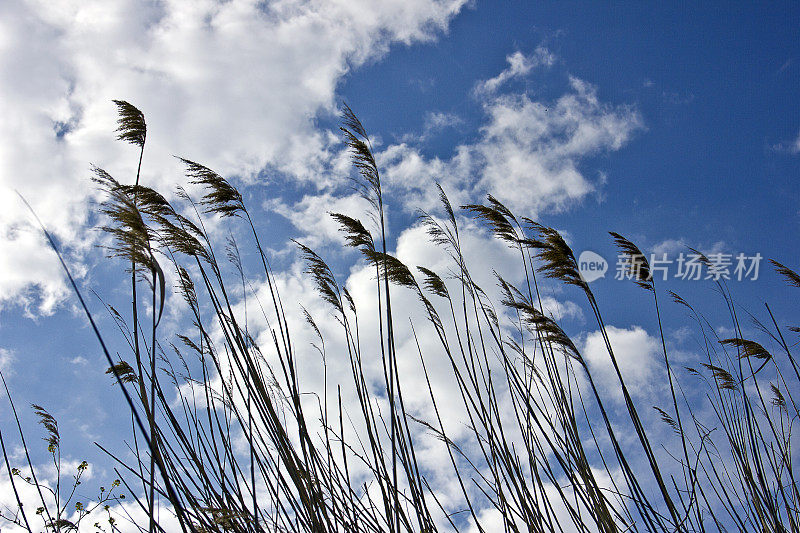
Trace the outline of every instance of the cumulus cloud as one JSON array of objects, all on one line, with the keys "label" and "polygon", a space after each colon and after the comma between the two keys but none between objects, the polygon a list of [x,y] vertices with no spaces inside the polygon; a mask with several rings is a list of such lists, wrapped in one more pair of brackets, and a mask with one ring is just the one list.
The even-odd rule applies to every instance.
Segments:
[{"label": "cumulus cloud", "polygon": [[435,189],[431,186],[434,180],[442,181],[449,191],[458,191],[456,200],[479,199],[486,193],[492,194],[513,209],[533,218],[544,211],[560,211],[574,204],[596,190],[596,184],[586,178],[579,166],[583,159],[601,152],[619,150],[642,125],[642,119],[636,110],[628,106],[613,106],[600,101],[595,88],[587,82],[571,76],[568,92],[552,102],[538,101],[525,94],[513,93],[493,96],[484,101],[483,108],[486,118],[479,137],[474,143],[459,145],[449,159],[427,158],[416,148],[404,143],[389,146],[381,152],[379,162],[383,164],[389,184],[405,192],[405,204],[409,207],[431,208],[437,202]]},{"label": "cumulus cloud", "polygon": [[363,213],[369,206],[368,202],[356,194],[345,196],[336,196],[330,193],[324,193],[317,195],[306,195],[300,200],[292,205],[289,205],[282,200],[276,199],[270,201],[264,206],[289,219],[295,227],[304,232],[303,243],[309,246],[315,247],[325,242],[332,241],[344,244],[344,238],[339,230],[340,226],[330,215],[330,213],[340,213],[350,215],[357,213]]},{"label": "cumulus cloud", "polygon": [[114,2],[69,0],[57,3],[35,0],[0,4],[0,67],[4,73],[0,88],[0,230],[0,303],[8,305],[33,286],[43,295],[37,312],[50,312],[66,293],[53,255],[35,238],[15,229],[27,216],[13,189],[21,191],[54,232],[80,253],[92,242],[93,233],[86,230],[86,200],[90,195],[88,163],[97,163],[123,182],[132,182],[138,155],[132,147],[111,141],[116,111],[111,99],[126,99],[144,111],[149,126],[142,183],[163,187],[180,180],[181,171],[171,154],[197,159],[221,173],[252,181],[266,168],[303,181],[323,174],[337,151],[330,148],[336,137],[315,128],[314,117],[335,112],[335,90],[346,72],[386,53],[391,43],[429,40],[446,28],[451,17],[461,9],[464,0],[398,0],[330,2],[294,0],[266,3],[248,0],[220,1],[170,0],[143,4],[134,0]]},{"label": "cumulus cloud", "polygon": [[37,314],[51,314],[68,293],[62,278],[62,270],[55,255],[48,248],[45,238],[36,227],[0,214],[0,309],[7,303],[13,303],[21,308],[26,316],[33,316]]},{"label": "cumulus cloud", "polygon": [[[475,141],[456,146],[449,157],[425,155],[418,145],[436,130],[458,124],[460,119],[456,116],[443,113],[428,114],[422,134],[401,136],[401,143],[387,145],[375,154],[388,198],[398,198],[405,211],[413,212],[418,209],[435,210],[440,203],[434,182],[441,183],[454,205],[480,202],[488,192],[520,214],[535,218],[545,212],[563,211],[597,190],[607,178],[603,173],[599,179],[587,178],[581,164],[583,160],[599,153],[615,151],[623,147],[643,124],[640,114],[631,106],[602,103],[594,86],[575,77],[570,77],[567,92],[554,100],[537,100],[525,93],[504,93],[499,90],[507,80],[527,75],[535,66],[552,64],[554,57],[541,46],[532,57],[518,52],[508,56],[509,67],[497,76],[478,84],[484,118]],[[282,211],[289,216],[289,211],[305,212],[312,201],[308,196],[294,207]],[[299,219],[298,213],[292,213],[289,219]]]},{"label": "cumulus cloud", "polygon": [[[606,326],[606,331],[624,379],[631,394],[642,397],[649,396],[658,391],[660,361],[663,357],[660,341],[647,333],[647,331],[637,325],[630,328],[620,328],[613,326]],[[600,388],[610,397],[618,401],[623,401],[622,391],[600,330],[588,334],[584,340],[582,352]]]}]

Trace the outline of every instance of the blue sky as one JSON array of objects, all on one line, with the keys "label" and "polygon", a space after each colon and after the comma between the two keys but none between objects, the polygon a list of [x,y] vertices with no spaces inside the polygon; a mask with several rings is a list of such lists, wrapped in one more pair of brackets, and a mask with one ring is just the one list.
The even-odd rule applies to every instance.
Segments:
[{"label": "blue sky", "polygon": [[[357,255],[343,252],[326,210],[356,211],[364,207],[349,189],[349,165],[337,132],[339,105],[347,101],[371,133],[386,181],[392,250],[402,248],[409,258],[428,258],[415,239],[415,207],[436,211],[434,180],[440,181],[456,203],[480,202],[491,192],[518,212],[565,232],[576,253],[590,249],[609,261],[608,274],[591,285],[621,340],[648,347],[656,326],[646,298],[632,283],[614,279],[616,255],[608,230],[626,235],[646,252],[666,253],[673,261],[690,246],[705,252],[763,256],[759,279],[727,283],[737,301],[758,315],[769,301],[780,323],[792,324],[796,302],[766,262],[770,257],[799,268],[800,169],[800,5],[791,2],[682,5],[631,2],[612,7],[598,3],[440,1],[336,3],[289,1],[257,8],[249,2],[85,2],[44,3],[13,0],[0,6],[0,177],[0,364],[33,435],[38,431],[24,406],[32,401],[44,405],[61,421],[69,456],[104,462],[91,441],[120,443],[128,422],[123,404],[107,377],[101,355],[52,256],[13,191],[23,194],[58,237],[85,292],[94,291],[114,305],[125,305],[124,265],[104,258],[88,164],[96,163],[125,182],[136,166],[135,149],[114,141],[115,111],[111,98],[126,99],[144,111],[149,125],[143,180],[167,191],[184,180],[172,153],[209,165],[241,186],[289,289],[299,264],[290,237],[312,244],[330,258],[338,273],[357,282]],[[547,288],[566,330],[590,347],[593,330],[578,295],[554,284]],[[670,279],[660,285],[704,305],[715,327],[727,327],[712,282]],[[667,335],[680,351],[691,352],[691,341],[681,334],[688,323],[681,308],[666,310]],[[486,235],[474,227],[477,258],[487,259]],[[179,331],[182,317],[176,309],[164,330]],[[0,411],[3,430],[12,423],[5,405]],[[102,305],[91,295],[92,309],[102,316]],[[113,322],[100,318],[113,340]],[[298,301],[312,296],[300,289]]]}]

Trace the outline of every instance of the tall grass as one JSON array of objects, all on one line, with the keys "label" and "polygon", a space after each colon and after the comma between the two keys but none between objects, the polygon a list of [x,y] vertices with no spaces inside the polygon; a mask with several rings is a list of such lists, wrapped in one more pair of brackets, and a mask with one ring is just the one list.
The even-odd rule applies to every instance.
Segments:
[{"label": "tall grass", "polygon": [[[444,249],[453,262],[449,273],[438,273],[422,265],[405,265],[388,251],[381,177],[367,131],[346,105],[341,130],[358,173],[357,186],[370,207],[367,226],[352,214],[333,213],[348,246],[357,250],[374,271],[377,329],[361,327],[355,300],[317,251],[297,242],[307,275],[337,323],[350,381],[328,391],[328,354],[322,328],[307,310],[302,318],[319,339],[325,390],[303,390],[299,352],[276,277],[243,196],[223,177],[199,163],[183,159],[188,181],[203,191],[198,199],[180,188],[176,205],[139,181],[147,131],[143,114],[133,106],[119,100],[119,139],[139,147],[139,166],[130,186],[95,167],[94,180],[106,193],[104,230],[114,239],[109,252],[129,264],[131,304],[128,314],[109,308],[131,353],[121,359],[111,355],[104,340],[114,332],[99,330],[74,281],[74,288],[107,358],[108,368],[131,411],[135,458],[128,462],[108,451],[132,500],[150,519],[131,527],[162,532],[167,521],[186,531],[429,531],[446,529],[486,531],[800,531],[800,509],[792,431],[799,414],[796,400],[800,371],[784,332],[767,306],[766,324],[757,323],[772,350],[744,337],[740,314],[725,283],[717,284],[735,336],[722,339],[692,304],[671,292],[671,300],[687,309],[701,338],[704,359],[684,372],[677,370],[661,326],[663,294],[653,278],[645,255],[623,235],[611,234],[658,321],[668,399],[659,398],[656,413],[670,431],[668,438],[652,424],[654,406],[635,402],[607,329],[601,304],[580,274],[574,254],[558,231],[513,213],[491,195],[484,204],[454,208],[439,185],[442,217],[421,211],[419,219],[434,246]],[[623,404],[621,411],[603,391],[608,386],[557,321],[542,310],[544,277],[582,295],[600,333]],[[476,282],[464,253],[460,222],[472,216],[516,252],[525,280],[517,286],[496,274],[502,298],[495,302]],[[3,517],[28,531],[74,529],[61,504],[43,497],[38,519],[21,504]],[[160,334],[169,270],[176,280],[192,325],[170,339]],[[415,295],[427,324],[412,324],[417,353],[397,343],[397,296],[401,290]],[[246,242],[230,239],[223,255],[204,223],[209,217],[230,219],[250,234]],[[428,371],[433,357],[444,357],[457,394],[444,398]],[[447,487],[435,485],[443,476],[421,459],[432,435],[444,451]],[[246,314],[256,306],[269,326],[270,345],[259,345],[251,335]],[[462,413],[467,434],[452,435],[452,421],[443,419],[443,404]],[[24,478],[12,464],[3,432],[0,441],[12,488]],[[398,362],[418,359],[424,382],[409,381]],[[790,285],[800,288],[800,275],[778,262],[773,264]],[[239,247],[256,256],[259,272],[247,272]],[[427,354],[416,332],[424,330],[440,348]],[[409,398],[427,397],[427,416],[410,409]],[[57,424],[44,409],[36,408],[52,437]],[[264,280],[269,301],[260,301],[252,280]],[[377,382],[365,367],[377,359],[380,370]],[[106,491],[103,502],[120,503]],[[35,477],[25,482],[44,487]]]}]

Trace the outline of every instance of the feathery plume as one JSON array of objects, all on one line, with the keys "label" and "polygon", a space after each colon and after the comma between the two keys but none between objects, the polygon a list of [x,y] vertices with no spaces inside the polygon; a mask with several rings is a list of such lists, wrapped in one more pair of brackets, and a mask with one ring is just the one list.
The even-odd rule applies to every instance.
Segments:
[{"label": "feathery plume", "polygon": [[424,274],[425,278],[422,283],[423,287],[432,293],[443,298],[448,298],[449,296],[446,286],[440,276],[431,270],[418,265],[417,269]]},{"label": "feathery plume", "polygon": [[529,228],[539,234],[539,239],[526,239],[525,245],[536,250],[535,257],[545,263],[540,270],[548,277],[560,280],[565,283],[579,287],[590,295],[589,287],[580,274],[577,261],[572,250],[556,230],[542,225],[527,218],[523,218]]},{"label": "feathery plume", "polygon": [[118,377],[122,383],[134,383],[138,381],[138,378],[134,370],[128,362],[121,360],[109,368],[104,372],[107,374],[112,374]]},{"label": "feathery plume", "polygon": [[39,423],[43,425],[47,432],[48,436],[44,440],[48,443],[51,448],[50,451],[54,451],[59,446],[60,440],[60,436],[56,419],[44,408],[36,404],[32,404],[32,408],[39,419]]},{"label": "feathery plume", "polygon": [[345,239],[348,246],[359,248],[363,247],[367,249],[374,250],[374,242],[370,233],[359,220],[343,214],[330,212],[330,216],[340,224],[340,231],[345,233]]},{"label": "feathery plume", "polygon": [[651,270],[648,262],[645,256],[637,246],[621,235],[615,232],[609,232],[623,256],[627,257],[627,265],[628,273],[631,274],[633,281],[639,286],[647,290],[654,290]]},{"label": "feathery plume", "polygon": [[117,107],[119,117],[117,122],[118,126],[117,130],[118,134],[117,139],[139,146],[141,148],[144,146],[146,137],[146,124],[144,114],[136,107],[124,100],[113,100]]},{"label": "feathery plume", "polygon": [[789,284],[796,287],[800,287],[800,274],[794,271],[782,264],[774,260],[769,261],[776,267],[776,271],[784,276]]},{"label": "feathery plume", "polygon": [[202,165],[184,158],[179,158],[186,166],[186,174],[191,183],[204,186],[206,190],[201,203],[207,207],[207,212],[216,213],[224,217],[237,216],[240,211],[245,211],[242,197],[238,190],[229,184],[222,176]]},{"label": "feathery plume", "polygon": [[338,286],[332,272],[326,263],[313,250],[297,241],[292,240],[300,248],[301,256],[307,265],[304,272],[310,274],[315,282],[316,288],[323,299],[332,305],[341,313],[343,313],[343,307],[340,296]]},{"label": "feathery plume", "polygon": [[720,340],[719,343],[723,345],[736,347],[740,349],[741,358],[752,357],[763,360],[769,360],[772,356],[763,346],[756,342],[739,338],[731,338]]}]

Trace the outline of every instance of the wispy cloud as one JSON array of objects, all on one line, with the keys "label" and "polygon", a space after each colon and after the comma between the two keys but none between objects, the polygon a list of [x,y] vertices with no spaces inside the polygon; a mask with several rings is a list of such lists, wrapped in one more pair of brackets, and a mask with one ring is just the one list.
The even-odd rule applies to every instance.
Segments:
[{"label": "wispy cloud", "polygon": [[534,68],[541,66],[551,66],[555,61],[555,57],[546,47],[538,46],[532,54],[528,55],[518,51],[506,57],[509,66],[495,77],[478,83],[475,88],[476,95],[481,96],[487,95],[495,92],[503,85],[511,79],[527,76]]},{"label": "wispy cloud", "polygon": [[88,360],[85,357],[81,356],[77,356],[69,360],[70,364],[72,364],[78,366],[85,366],[88,364]]},{"label": "wispy cloud", "polygon": [[406,133],[400,137],[400,142],[407,143],[423,142],[438,133],[449,128],[455,127],[464,123],[463,119],[454,113],[436,112],[429,112],[425,114],[423,126],[421,133]]},{"label": "wispy cloud", "polygon": [[7,372],[11,371],[11,366],[14,360],[14,355],[12,351],[4,348],[0,348],[0,371]]},{"label": "wispy cloud", "polygon": [[794,155],[800,154],[800,130],[797,135],[793,140],[789,141],[780,142],[775,144],[770,147],[772,151],[780,153],[784,153]]},{"label": "wispy cloud", "polygon": [[710,243],[705,243],[700,245],[694,244],[689,244],[688,240],[684,238],[670,238],[657,243],[652,248],[652,253],[660,256],[664,254],[671,255],[676,255],[680,253],[690,253],[689,247],[695,248],[706,254],[713,254],[726,252],[730,253],[730,250],[726,250],[726,243],[723,241],[717,241]]}]

